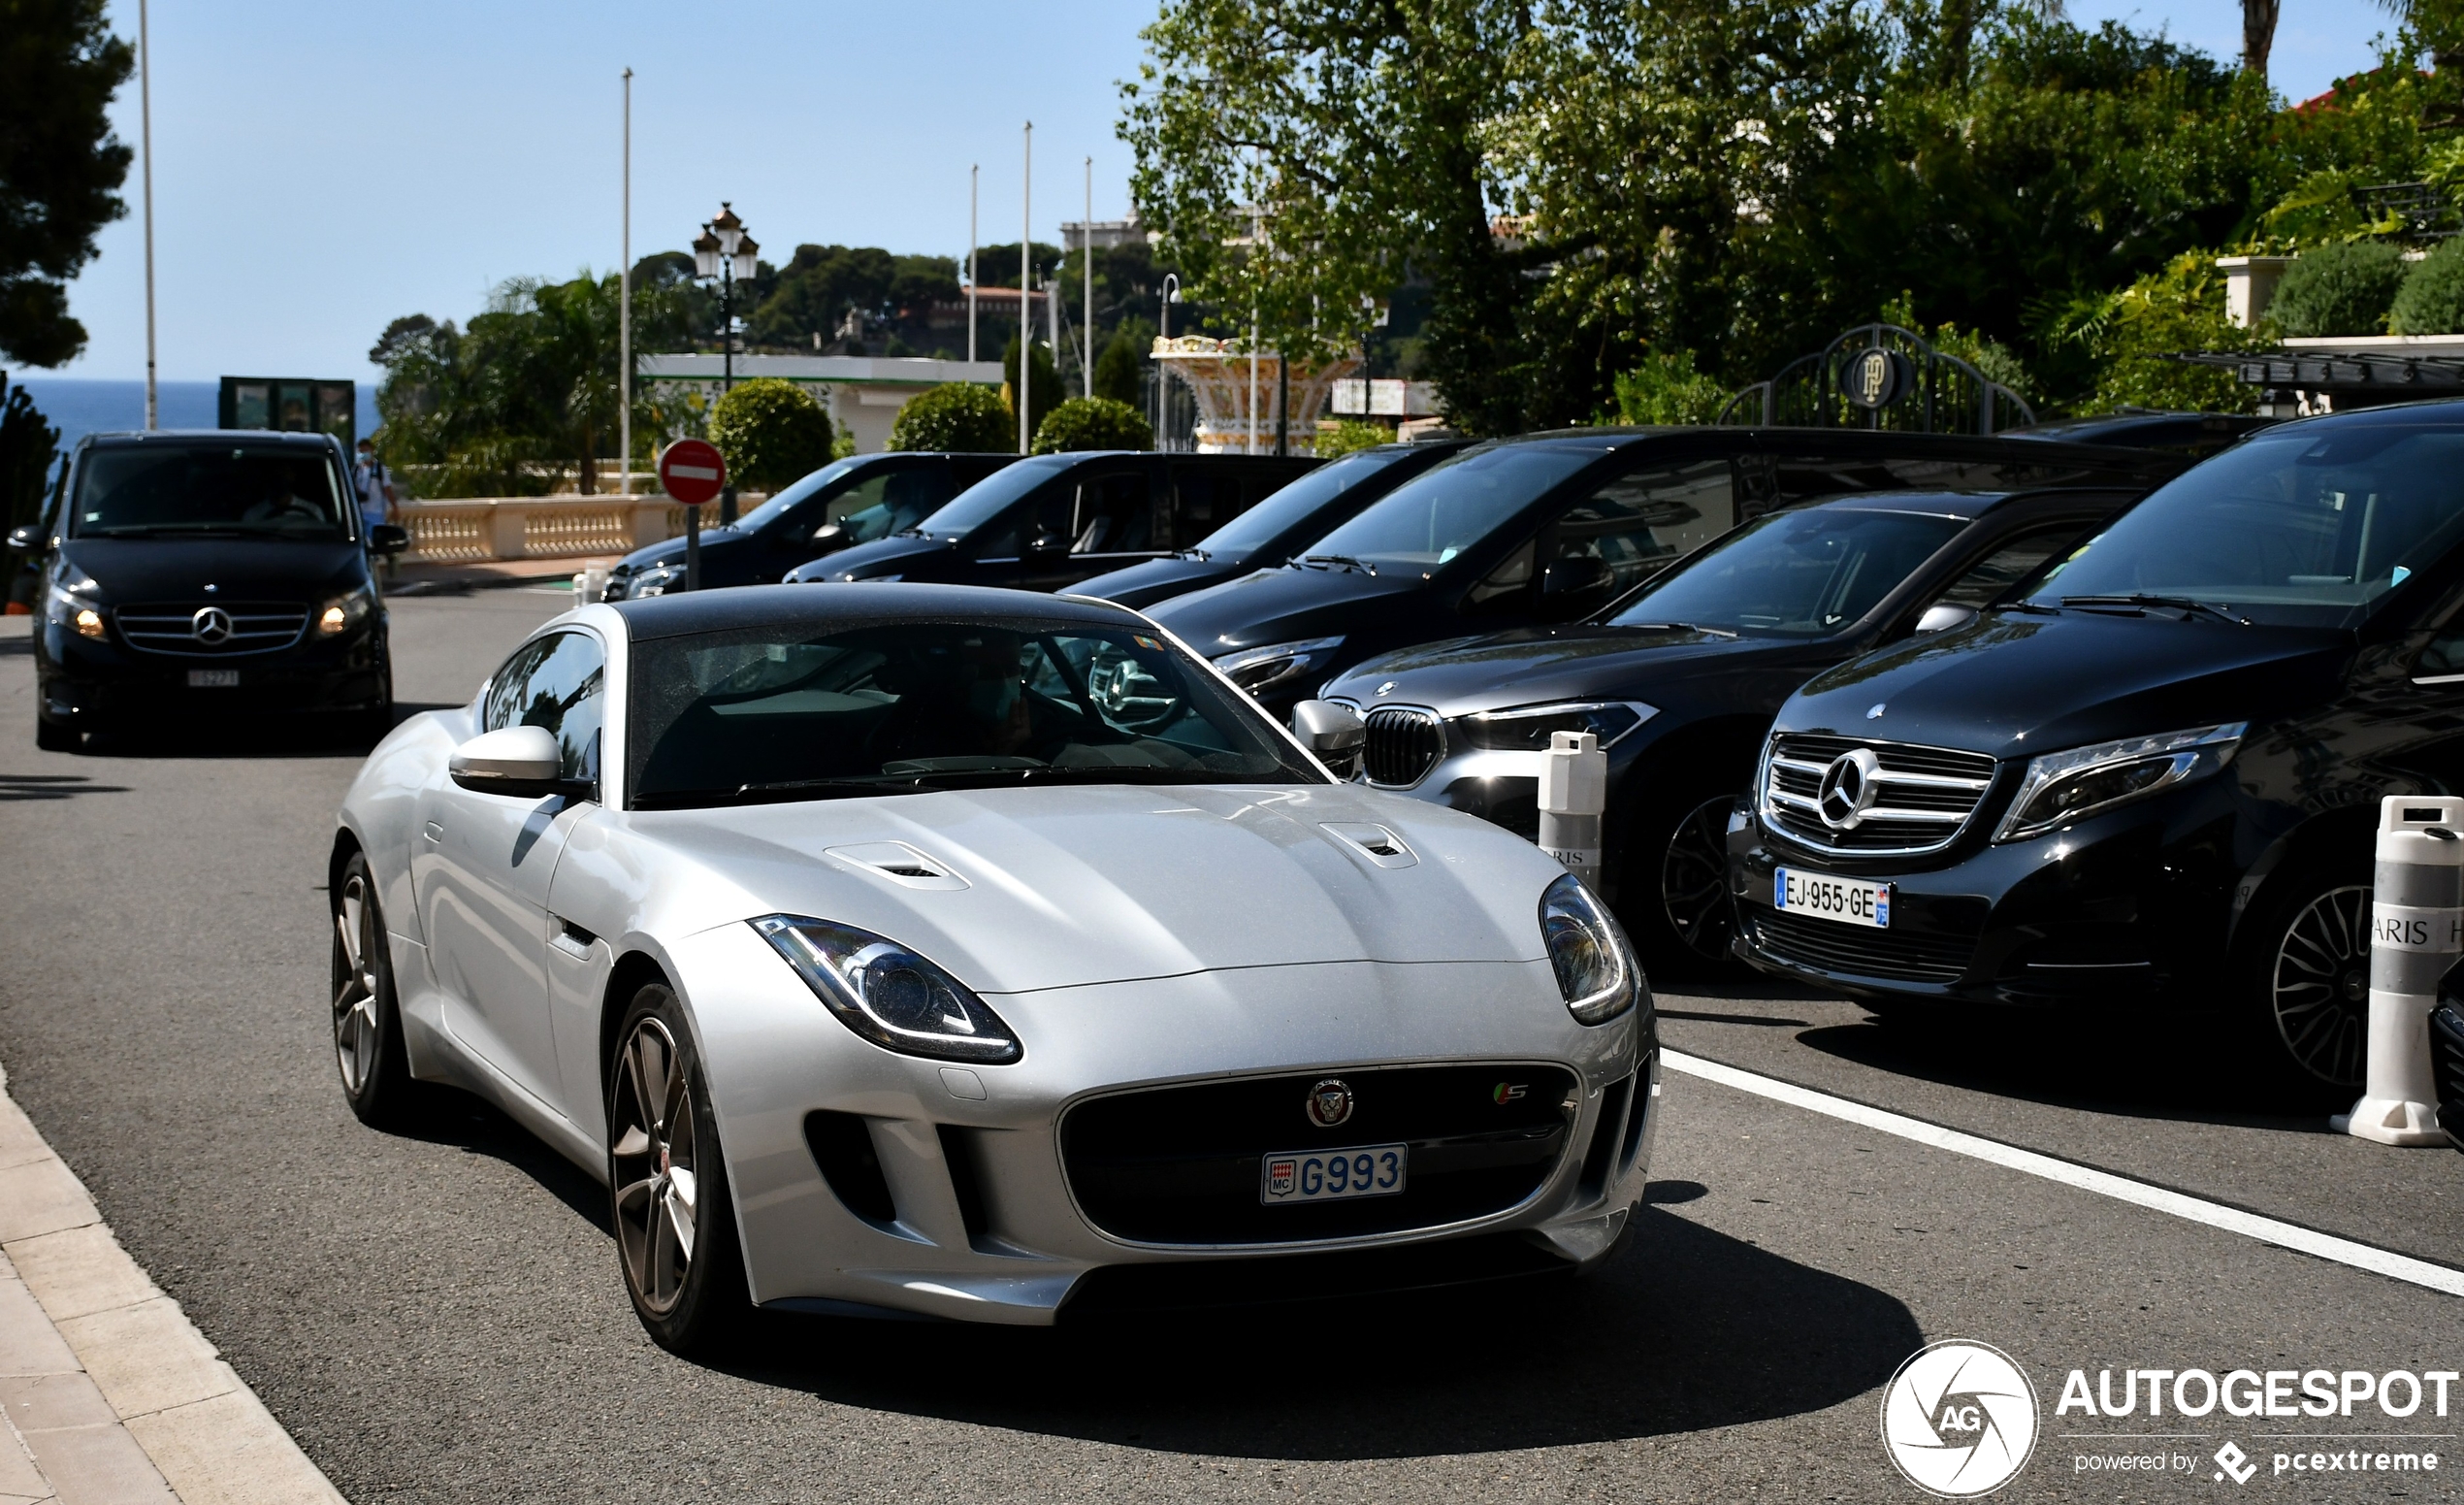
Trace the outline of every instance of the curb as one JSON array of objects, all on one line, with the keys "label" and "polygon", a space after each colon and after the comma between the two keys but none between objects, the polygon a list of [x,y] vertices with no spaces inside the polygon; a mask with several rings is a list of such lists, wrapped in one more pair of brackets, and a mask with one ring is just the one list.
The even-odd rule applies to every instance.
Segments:
[{"label": "curb", "polygon": [[0,1395],[8,1423],[0,1426],[0,1497],[183,1505],[342,1505],[340,1494],[172,1299],[161,1292],[121,1247],[82,1186],[6,1092],[6,1070],[0,1070]]}]

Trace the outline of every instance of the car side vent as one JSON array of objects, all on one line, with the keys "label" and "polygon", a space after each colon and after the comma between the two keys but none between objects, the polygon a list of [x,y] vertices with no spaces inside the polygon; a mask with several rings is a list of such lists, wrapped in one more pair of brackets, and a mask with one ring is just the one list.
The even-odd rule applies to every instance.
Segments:
[{"label": "car side vent", "polygon": [[887,841],[827,848],[826,855],[872,871],[908,887],[938,890],[960,890],[970,886],[946,866],[904,842]]},{"label": "car side vent", "polygon": [[805,1116],[803,1127],[809,1149],[831,1193],[856,1216],[883,1227],[897,1222],[896,1209],[866,1121],[859,1115],[816,1109]]},{"label": "car side vent", "polygon": [[1405,867],[1416,865],[1416,856],[1392,830],[1375,824],[1321,822],[1323,830],[1367,857],[1378,866],[1387,867]]}]

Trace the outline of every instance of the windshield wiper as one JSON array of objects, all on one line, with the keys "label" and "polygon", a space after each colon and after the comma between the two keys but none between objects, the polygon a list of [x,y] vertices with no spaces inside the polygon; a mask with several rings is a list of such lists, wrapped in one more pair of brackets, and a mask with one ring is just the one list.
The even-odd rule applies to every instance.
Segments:
[{"label": "windshield wiper", "polygon": [[2188,613],[2203,615],[2233,625],[2251,625],[2248,619],[2236,616],[2221,607],[2188,597],[2136,593],[2130,594],[2063,596],[2061,605],[2093,608],[2134,607],[2138,608],[2158,607],[2182,610]]},{"label": "windshield wiper", "polygon": [[1333,568],[1374,575],[1378,573],[1373,567],[1352,556],[1337,554],[1309,553],[1301,556],[1298,562],[1306,566],[1313,565],[1322,568]]},{"label": "windshield wiper", "polygon": [[1736,632],[1677,621],[1619,623],[1613,624],[1629,630],[1641,631],[1661,631],[1696,634],[1733,639],[1739,636]]}]

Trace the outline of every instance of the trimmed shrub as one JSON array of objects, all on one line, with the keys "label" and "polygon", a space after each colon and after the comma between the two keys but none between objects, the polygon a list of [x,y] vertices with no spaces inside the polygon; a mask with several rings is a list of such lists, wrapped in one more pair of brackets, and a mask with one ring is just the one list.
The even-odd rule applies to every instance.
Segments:
[{"label": "trimmed shrub", "polygon": [[708,438],[724,455],[731,483],[744,490],[774,491],[831,462],[832,429],[827,412],[813,396],[791,381],[775,377],[759,377],[738,382],[715,404],[708,425]]},{"label": "trimmed shrub", "polygon": [[1319,423],[1313,454],[1322,460],[1331,460],[1396,441],[1394,432],[1378,424],[1354,420],[1333,420]]},{"label": "trimmed shrub", "polygon": [[2266,311],[2287,337],[2367,336],[2384,333],[2389,312],[2405,280],[2406,269],[2396,246],[2376,242],[2356,242],[2318,246],[2301,254],[2285,272]]},{"label": "trimmed shrub", "polygon": [[1035,454],[1095,450],[1148,450],[1153,448],[1153,435],[1148,419],[1127,404],[1101,397],[1071,399],[1060,403],[1049,412],[1036,431],[1030,451]]},{"label": "trimmed shrub", "polygon": [[2399,335],[2437,335],[2464,333],[2464,239],[2444,241],[2423,261],[2412,267],[2393,302],[2390,330]]},{"label": "trimmed shrub", "polygon": [[1697,372],[1691,350],[1680,349],[1670,352],[1650,352],[1639,367],[1614,376],[1613,389],[1616,405],[1615,423],[1633,425],[1706,425],[1715,419],[1732,393],[1714,378]]},{"label": "trimmed shrub", "polygon": [[899,409],[888,442],[891,450],[1015,453],[1016,447],[1015,419],[1000,396],[989,387],[955,381],[918,394]]}]

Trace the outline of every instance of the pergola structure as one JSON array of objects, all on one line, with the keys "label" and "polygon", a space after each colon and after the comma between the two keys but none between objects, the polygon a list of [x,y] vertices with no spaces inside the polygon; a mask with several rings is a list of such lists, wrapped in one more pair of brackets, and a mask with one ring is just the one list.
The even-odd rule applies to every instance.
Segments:
[{"label": "pergola structure", "polygon": [[1286,453],[1314,454],[1317,419],[1335,384],[1362,368],[1358,354],[1345,354],[1321,363],[1293,360],[1287,367],[1279,351],[1259,350],[1254,355],[1238,342],[1193,336],[1156,339],[1151,353],[1160,370],[1183,381],[1196,401],[1195,448],[1202,453],[1276,453],[1280,427]]}]

